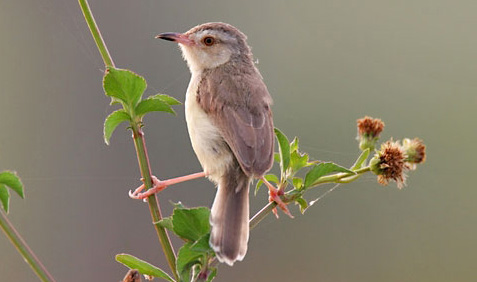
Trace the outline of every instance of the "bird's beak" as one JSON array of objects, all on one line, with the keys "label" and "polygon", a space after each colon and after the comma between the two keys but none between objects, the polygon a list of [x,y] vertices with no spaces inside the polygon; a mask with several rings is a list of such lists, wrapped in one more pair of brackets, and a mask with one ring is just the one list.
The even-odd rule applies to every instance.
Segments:
[{"label": "bird's beak", "polygon": [[186,34],[177,33],[170,32],[166,33],[162,33],[156,36],[155,38],[157,38],[175,42],[180,43],[186,45],[193,45],[194,43],[193,39],[192,41]]}]

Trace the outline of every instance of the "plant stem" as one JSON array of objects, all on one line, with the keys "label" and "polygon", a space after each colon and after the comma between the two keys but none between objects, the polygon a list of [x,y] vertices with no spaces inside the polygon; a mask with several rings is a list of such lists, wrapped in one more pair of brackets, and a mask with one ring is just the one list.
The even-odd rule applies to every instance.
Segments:
[{"label": "plant stem", "polygon": [[[150,164],[145,143],[143,131],[138,123],[132,122],[130,123],[133,133],[133,137],[142,178],[148,190],[152,185]],[[90,29],[92,35],[100,52],[104,62],[107,67],[115,67],[114,63],[94,19],[87,0],[78,0],[86,21]],[[179,278],[176,265],[176,256],[169,237],[167,231],[162,227],[157,224],[153,224],[155,228],[160,243],[174,277],[178,280]],[[155,194],[148,197],[148,204],[153,223],[160,221],[162,218],[160,207]]]},{"label": "plant stem", "polygon": [[275,202],[270,202],[263,208],[252,217],[249,222],[250,230],[251,230],[257,226],[259,222],[261,222],[277,205],[277,203]]},{"label": "plant stem", "polygon": [[36,256],[23,239],[18,232],[10,222],[4,213],[0,210],[0,226],[6,235],[11,241],[21,255],[24,259],[30,266],[35,273],[40,279],[41,281],[45,281],[54,282],[55,280]]},{"label": "plant stem", "polygon": [[[176,270],[176,256],[166,229],[155,223],[161,221],[162,216],[159,204],[155,193],[147,198],[147,200],[152,220],[154,226],[164,253],[168,262],[169,266],[173,273],[173,274],[177,281],[179,277]],[[142,177],[147,189],[151,188],[152,186],[151,172],[147,150],[145,143],[144,134],[141,128],[136,124],[132,124],[133,137],[140,169]]]},{"label": "plant stem", "polygon": [[104,62],[107,67],[113,67],[115,66],[111,56],[102,37],[99,29],[94,18],[88,3],[87,0],[79,0],[79,3],[84,16],[93,37]]},{"label": "plant stem", "polygon": [[[307,189],[312,188],[322,184],[329,183],[348,183],[353,181],[363,174],[370,171],[370,166],[353,171],[357,174],[344,173],[340,173],[324,176],[315,181],[312,186]],[[275,202],[270,202],[252,217],[249,222],[250,229],[252,229],[258,225],[277,205]],[[284,203],[289,203],[302,196],[305,191],[291,190],[281,197]]]},{"label": "plant stem", "polygon": [[[324,176],[319,178],[318,180],[314,182],[310,188],[317,186],[321,184],[330,183],[347,183],[353,181],[359,177],[362,174],[370,171],[370,167],[369,166],[353,171],[357,174],[344,173],[340,173]],[[342,182],[341,181],[341,180],[346,178],[350,178],[351,179],[346,181]]]}]

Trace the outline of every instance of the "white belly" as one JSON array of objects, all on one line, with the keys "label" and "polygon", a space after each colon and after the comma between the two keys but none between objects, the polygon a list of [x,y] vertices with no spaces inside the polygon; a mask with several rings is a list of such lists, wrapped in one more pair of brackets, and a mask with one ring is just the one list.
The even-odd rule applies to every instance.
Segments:
[{"label": "white belly", "polygon": [[217,127],[212,122],[208,116],[202,109],[197,101],[196,96],[199,79],[200,78],[192,76],[186,95],[185,106],[185,113],[187,125],[193,149],[204,170],[210,179],[217,183],[220,178],[225,172],[227,168],[233,161],[233,154],[223,139]]}]

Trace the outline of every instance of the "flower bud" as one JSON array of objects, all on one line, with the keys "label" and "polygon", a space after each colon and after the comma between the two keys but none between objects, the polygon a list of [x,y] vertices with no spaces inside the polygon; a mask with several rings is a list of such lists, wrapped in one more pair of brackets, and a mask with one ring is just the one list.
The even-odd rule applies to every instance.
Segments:
[{"label": "flower bud", "polygon": [[423,143],[419,138],[409,139],[410,138],[407,138],[403,139],[403,149],[406,155],[406,157],[405,161],[409,164],[409,168],[414,171],[416,167],[416,164],[419,164],[425,162],[426,158],[426,147]]},{"label": "flower bud", "polygon": [[379,138],[379,136],[382,131],[384,127],[384,123],[380,119],[376,119],[366,116],[363,118],[357,120],[358,134],[359,148],[363,151],[367,149],[374,150],[376,143]]}]

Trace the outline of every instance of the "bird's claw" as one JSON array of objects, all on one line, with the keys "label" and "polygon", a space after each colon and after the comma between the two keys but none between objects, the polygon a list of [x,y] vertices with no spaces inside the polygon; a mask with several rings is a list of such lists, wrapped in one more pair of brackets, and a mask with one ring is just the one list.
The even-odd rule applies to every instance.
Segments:
[{"label": "bird's claw", "polygon": [[[149,189],[146,191],[141,193],[145,188],[145,184],[142,185],[137,188],[136,188],[133,193],[130,189],[129,193],[129,197],[133,199],[138,199],[143,200],[149,197],[149,196],[159,192],[163,190],[167,187],[164,182],[159,180],[156,176],[151,176],[151,178],[153,186]],[[142,179],[141,177],[141,181],[144,181],[143,177]]]},{"label": "bird's claw", "polygon": [[[271,202],[275,202],[280,209],[287,215],[291,218],[294,218],[292,214],[290,212],[288,208],[286,203],[284,203],[280,197],[280,196],[284,194],[284,192],[273,187],[269,187],[269,197],[269,201]],[[272,211],[277,219],[278,217],[279,219],[278,213],[276,208],[275,207]],[[272,189],[270,189],[270,188],[274,188]]]}]

